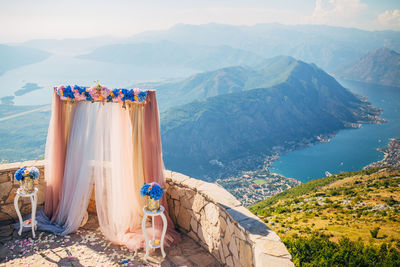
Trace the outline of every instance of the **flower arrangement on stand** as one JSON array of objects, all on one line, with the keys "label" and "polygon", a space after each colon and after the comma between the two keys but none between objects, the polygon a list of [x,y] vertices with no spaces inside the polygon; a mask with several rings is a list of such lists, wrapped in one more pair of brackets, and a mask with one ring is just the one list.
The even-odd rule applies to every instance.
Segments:
[{"label": "flower arrangement on stand", "polygon": [[39,178],[40,172],[39,174],[39,170],[35,167],[31,167],[25,168],[25,167],[17,170],[14,175],[15,179],[21,183],[20,190],[20,192],[25,193],[32,193],[34,190],[34,180]]},{"label": "flower arrangement on stand", "polygon": [[156,211],[160,209],[160,205],[159,201],[163,195],[163,190],[159,184],[155,182],[151,182],[153,183],[143,185],[140,191],[140,195],[144,197],[145,197],[146,203],[146,209],[152,211]]}]

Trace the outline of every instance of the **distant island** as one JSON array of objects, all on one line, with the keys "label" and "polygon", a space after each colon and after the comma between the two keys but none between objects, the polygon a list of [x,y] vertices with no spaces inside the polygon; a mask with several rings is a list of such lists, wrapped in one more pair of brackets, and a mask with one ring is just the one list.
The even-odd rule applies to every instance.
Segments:
[{"label": "distant island", "polygon": [[389,86],[393,86],[400,87],[400,54],[395,51],[385,48],[381,48],[368,53],[359,59],[355,61],[336,71],[336,74],[340,77],[351,80],[366,82],[385,85]]},{"label": "distant island", "polygon": [[34,83],[26,83],[22,88],[14,92],[16,93],[13,93],[17,96],[21,96],[33,91],[38,90],[43,88],[44,87],[40,87],[38,84]]},{"label": "distant island", "polygon": [[0,99],[1,103],[0,103],[1,105],[5,105],[9,106],[10,105],[14,105],[14,100],[15,96],[6,96],[1,98]]}]

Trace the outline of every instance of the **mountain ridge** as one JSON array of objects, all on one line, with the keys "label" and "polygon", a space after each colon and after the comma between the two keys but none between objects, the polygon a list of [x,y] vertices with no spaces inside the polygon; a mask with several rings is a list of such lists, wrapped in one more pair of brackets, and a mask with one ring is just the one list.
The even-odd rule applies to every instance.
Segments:
[{"label": "mountain ridge", "polygon": [[[273,147],[283,147],[283,150],[294,149],[296,145],[300,147],[332,135],[341,129],[359,127],[357,123],[366,122],[376,122],[381,121],[377,116],[381,111],[364,100],[360,99],[344,88],[332,77],[316,66],[285,57],[274,58],[277,65],[283,66],[282,73],[289,68],[288,75],[284,75],[286,79],[276,85],[265,88],[257,88],[195,100],[190,103],[171,108],[161,114],[161,128],[165,163],[168,167],[195,176],[213,179],[208,175],[214,174],[219,177],[232,174],[238,170],[261,169],[266,156],[277,153]],[[219,164],[211,166],[209,162],[215,160],[222,163],[222,169]]]},{"label": "mountain ridge", "polygon": [[355,61],[343,68],[336,71],[337,75],[341,77],[346,79],[366,82],[378,84],[383,84],[383,85],[400,87],[400,54],[393,50],[385,48],[381,48],[370,52],[366,54],[359,59]]},{"label": "mountain ridge", "polygon": [[192,45],[179,44],[169,41],[161,41],[152,43],[146,42],[135,43],[131,44],[127,43],[102,46],[95,49],[90,53],[78,56],[79,58],[118,63],[151,66],[181,66],[201,70],[210,70],[228,66],[245,64],[252,65],[260,63],[262,59],[257,55],[252,52],[230,47],[229,45],[209,46],[192,44]]},{"label": "mountain ridge", "polygon": [[371,50],[384,46],[393,49],[400,50],[400,32],[394,31],[369,31],[353,28],[348,28],[319,25],[286,25],[274,23],[268,24],[258,24],[251,26],[238,26],[214,23],[201,25],[179,24],[174,26],[169,29],[162,31],[140,33],[126,39],[126,42],[139,42],[144,40],[153,42],[164,40],[180,43],[189,44],[216,45],[229,45],[233,47],[253,52],[263,57],[268,58],[282,54],[291,56],[300,59],[309,63],[315,63],[326,70],[331,71],[356,59]]}]

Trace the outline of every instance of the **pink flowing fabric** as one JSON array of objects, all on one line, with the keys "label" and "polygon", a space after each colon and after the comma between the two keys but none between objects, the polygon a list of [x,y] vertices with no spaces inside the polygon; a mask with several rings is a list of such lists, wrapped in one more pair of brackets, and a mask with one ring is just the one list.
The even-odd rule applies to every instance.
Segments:
[{"label": "pink flowing fabric", "polygon": [[72,121],[75,108],[75,105],[66,101],[61,101],[55,90],[53,92],[52,112],[46,144],[46,152],[45,157],[46,161],[45,168],[46,191],[44,211],[48,218],[52,221],[54,221],[57,215],[61,194],[61,189],[63,181],[65,161],[66,150],[70,126]]},{"label": "pink flowing fabric", "polygon": [[[162,149],[160,131],[160,123],[156,95],[156,91],[148,91],[146,102],[143,115],[143,139],[142,144],[144,167],[144,174],[146,183],[156,182],[165,188],[164,166],[162,156]],[[180,240],[179,234],[175,231],[173,223],[168,213],[168,207],[165,194],[159,202],[164,206],[168,224],[166,236],[167,245],[169,245]],[[160,239],[163,222],[161,218],[158,215],[155,219],[155,227],[158,229],[156,237]]]}]

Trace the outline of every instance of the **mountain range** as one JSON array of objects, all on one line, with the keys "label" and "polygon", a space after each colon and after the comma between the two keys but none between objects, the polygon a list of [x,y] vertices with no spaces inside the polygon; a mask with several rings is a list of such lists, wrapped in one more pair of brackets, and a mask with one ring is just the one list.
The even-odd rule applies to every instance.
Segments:
[{"label": "mountain range", "polygon": [[383,47],[400,51],[400,33],[395,31],[367,31],[358,29],[317,25],[284,25],[276,23],[262,24],[257,24],[253,26],[239,26],[211,23],[199,25],[178,24],[167,30],[159,31],[150,31],[138,34],[124,40],[125,43],[138,43],[142,42],[155,43],[162,41],[169,41],[177,44],[194,45],[219,46],[224,45],[254,53],[265,58],[269,58],[280,55],[288,55],[309,63],[314,63],[328,71],[332,71],[359,58],[369,51]]},{"label": "mountain range", "polygon": [[346,79],[367,82],[378,84],[381,84],[389,86],[395,86],[400,87],[400,54],[392,50],[385,48],[381,48],[370,52],[354,62],[334,72],[339,76]]},{"label": "mountain range", "polygon": [[183,45],[165,41],[152,43],[118,44],[114,44],[97,48],[88,54],[79,56],[79,58],[116,63],[130,64],[140,66],[151,66],[166,67],[170,66],[191,68],[199,71],[205,70],[216,69],[228,66],[245,64],[252,65],[262,63],[262,58],[254,53],[224,45],[220,46],[208,46],[192,44],[190,45]]},{"label": "mountain range", "polygon": [[50,53],[36,49],[28,47],[16,46],[11,46],[0,44],[0,59],[1,57],[0,66],[0,75],[7,71],[24,65],[31,64],[41,61],[45,59],[50,56]]},{"label": "mountain range", "polygon": [[[346,90],[331,76],[313,64],[308,64],[290,57],[280,56],[265,61],[263,65],[254,68],[246,67],[227,68],[197,75],[190,78],[192,91],[181,91],[181,87],[169,87],[168,95],[176,100],[176,106],[182,102],[181,94],[190,95],[193,102],[169,108],[161,114],[161,125],[164,159],[167,167],[193,176],[212,179],[234,173],[240,170],[248,170],[262,167],[266,156],[275,154],[279,150],[287,150],[317,142],[323,136],[329,136],[344,128],[357,127],[359,122],[377,122],[380,110]],[[165,93],[162,86],[159,91],[161,97]],[[219,86],[221,81],[230,86],[222,86],[223,90]]]}]

